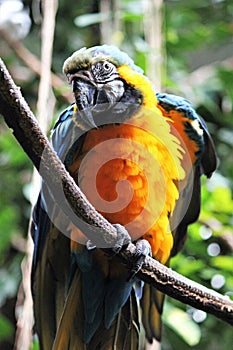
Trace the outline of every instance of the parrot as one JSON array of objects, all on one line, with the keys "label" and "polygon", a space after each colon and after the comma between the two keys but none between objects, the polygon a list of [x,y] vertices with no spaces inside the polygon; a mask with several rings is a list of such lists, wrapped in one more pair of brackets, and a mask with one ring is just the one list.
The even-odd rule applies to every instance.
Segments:
[{"label": "parrot", "polygon": [[[60,349],[95,350],[143,350],[156,339],[161,342],[164,294],[138,278],[137,273],[145,256],[149,255],[168,267],[170,259],[182,249],[187,236],[188,226],[197,220],[200,212],[201,178],[203,174],[209,178],[216,169],[217,161],[213,140],[204,121],[193,108],[186,98],[164,92],[158,92],[152,82],[127,54],[113,45],[105,45],[78,49],[64,62],[63,71],[72,89],[74,102],[60,114],[51,132],[50,141],[53,148],[76,183],[96,210],[116,228],[119,240],[117,246],[110,247],[113,253],[109,255],[96,242],[92,242],[86,235],[89,229],[94,232],[95,228],[87,225],[80,219],[76,222],[62,210],[50,191],[49,185],[43,182],[32,216],[31,231],[34,242],[32,270],[32,289],[35,319],[35,330],[38,335],[41,350]],[[117,252],[125,247],[130,241],[136,245],[135,266],[127,266],[118,261]],[[59,193],[61,201],[67,201],[60,186]]]}]

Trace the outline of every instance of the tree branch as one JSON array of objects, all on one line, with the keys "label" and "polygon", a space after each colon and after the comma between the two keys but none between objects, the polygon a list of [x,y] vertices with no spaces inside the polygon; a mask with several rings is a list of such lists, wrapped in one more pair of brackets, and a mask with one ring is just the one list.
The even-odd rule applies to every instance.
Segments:
[{"label": "tree branch", "polygon": [[[86,236],[94,243],[107,247],[113,246],[117,239],[116,230],[109,222],[102,217],[86,199],[72,178],[66,171],[64,166],[51,147],[47,139],[43,134],[35,118],[26,102],[22,96],[19,89],[14,83],[7,70],[3,62],[0,59],[0,112],[3,116],[8,126],[12,129],[14,135],[30,158],[48,186],[55,199],[59,199],[57,196],[57,186],[61,186],[62,183],[64,193],[69,204],[58,202],[64,212],[68,214],[68,207],[71,206],[75,215],[71,218],[74,224],[76,215],[94,228],[85,232]],[[138,277],[144,281],[151,284],[159,290],[168,295],[184,303],[205,311],[212,314],[233,326],[233,302],[227,298],[184,277],[175,272],[151,258],[147,257],[140,272],[138,273]],[[131,243],[122,251],[118,255],[120,260],[130,266],[133,260],[135,252],[135,246]],[[110,249],[105,250],[110,253]]]}]

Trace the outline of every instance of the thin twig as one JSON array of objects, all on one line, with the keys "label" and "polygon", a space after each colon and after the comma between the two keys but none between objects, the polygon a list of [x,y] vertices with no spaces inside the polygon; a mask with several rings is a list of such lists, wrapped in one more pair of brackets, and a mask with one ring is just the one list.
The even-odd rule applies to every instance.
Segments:
[{"label": "thin twig", "polygon": [[149,50],[148,54],[146,56],[146,71],[147,75],[156,87],[157,91],[161,91],[162,83],[162,74],[164,73],[165,65],[164,39],[163,35],[164,31],[162,30],[163,20],[163,0],[148,0],[144,2],[144,28],[145,40],[148,44]]},{"label": "thin twig", "polygon": [[[12,39],[7,33],[4,29],[0,29],[0,35],[16,54],[26,65],[28,67],[35,73],[40,77],[41,75],[41,62],[36,55],[35,55],[24,46],[22,42],[17,40],[17,41]],[[51,72],[51,80],[53,88],[59,91],[59,95],[65,99],[68,103],[72,103],[72,97],[70,93],[65,88],[65,83],[59,76],[54,73]]]},{"label": "thin twig", "polygon": [[[55,25],[55,20],[57,9],[57,0],[47,1],[43,2],[42,42],[41,54],[40,74],[40,80],[37,106],[38,114],[38,122],[44,133],[46,133],[48,128],[48,122],[53,114],[55,99],[52,90],[51,84],[52,78],[57,84],[57,79],[52,77],[51,70],[52,54]],[[16,306],[16,314],[18,315],[15,342],[15,350],[29,350],[32,342],[32,332],[34,320],[33,309],[33,302],[31,292],[31,270],[33,255],[33,244],[30,231],[31,222],[29,222],[28,233],[26,248],[26,253],[22,265],[22,284],[18,292],[18,302]],[[35,194],[39,192],[40,180],[39,175],[35,170],[32,177],[33,195],[31,199],[32,207],[35,203],[36,198]]]},{"label": "thin twig", "polygon": [[[63,165],[51,147],[48,141],[41,131],[37,122],[26,102],[23,98],[19,90],[15,85],[2,61],[0,61],[0,111],[9,127],[13,129],[14,135],[17,139],[43,177],[55,199],[57,198],[57,186],[63,185],[63,189],[66,197],[75,214],[93,227],[99,229],[97,233],[96,230],[85,232],[86,236],[94,242],[97,240],[108,246],[116,241],[116,231],[114,227],[100,215],[86,199],[74,181],[66,171]],[[188,279],[178,274],[150,257],[147,257],[141,271],[137,276],[146,282],[151,284],[164,293],[180,301],[212,314],[233,326],[233,302],[227,298]],[[122,251],[118,255],[120,260],[130,266],[133,260],[135,251],[135,246],[131,243]],[[67,211],[67,203],[58,203],[65,212]],[[75,225],[75,220],[73,215],[72,219]],[[43,168],[39,167],[43,162]],[[59,176],[60,180],[56,181]]]}]

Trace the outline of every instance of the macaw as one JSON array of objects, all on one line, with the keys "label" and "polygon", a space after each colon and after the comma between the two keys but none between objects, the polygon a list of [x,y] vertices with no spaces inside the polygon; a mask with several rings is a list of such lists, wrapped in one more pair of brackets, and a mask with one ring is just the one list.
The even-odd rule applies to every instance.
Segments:
[{"label": "macaw", "polygon": [[[69,172],[93,206],[119,231],[124,237],[122,247],[130,240],[136,244],[139,255],[143,257],[148,253],[163,264],[168,265],[170,259],[183,247],[188,225],[197,220],[200,209],[200,177],[203,173],[209,178],[216,167],[216,157],[213,142],[204,121],[184,98],[170,94],[156,92],[152,83],[128,55],[113,46],[104,45],[90,48],[83,48],[75,52],[65,61],[63,70],[72,87],[74,102],[60,115],[51,133],[51,144]],[[161,318],[164,294],[138,279],[133,267],[126,267],[118,261],[116,255],[108,256],[99,246],[92,243],[85,235],[85,229],[95,230],[84,225],[80,218],[80,227],[72,222],[72,218],[64,214],[53,198],[48,186],[44,182],[33,213],[32,232],[35,247],[32,270],[32,285],[35,315],[35,326],[39,337],[40,349],[87,349],[116,349],[125,350],[144,349],[146,342],[152,343],[153,339],[161,340]],[[60,188],[62,200],[66,200]]]}]

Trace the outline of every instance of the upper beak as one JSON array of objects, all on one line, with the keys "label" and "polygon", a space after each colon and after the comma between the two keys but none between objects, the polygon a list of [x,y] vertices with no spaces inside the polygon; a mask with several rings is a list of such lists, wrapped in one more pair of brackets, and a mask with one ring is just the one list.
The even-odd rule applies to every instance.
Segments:
[{"label": "upper beak", "polygon": [[79,71],[72,73],[68,73],[67,76],[68,82],[71,84],[74,79],[76,79],[88,82],[91,84],[95,85],[94,80],[92,73],[88,70],[79,70]]},{"label": "upper beak", "polygon": [[79,116],[82,126],[86,129],[95,128],[97,127],[94,121],[91,109],[95,105],[96,101],[97,88],[95,83],[91,72],[87,70],[83,70],[72,74],[68,74],[67,77],[70,84],[72,84],[73,93],[75,98],[76,104],[79,112]]}]

